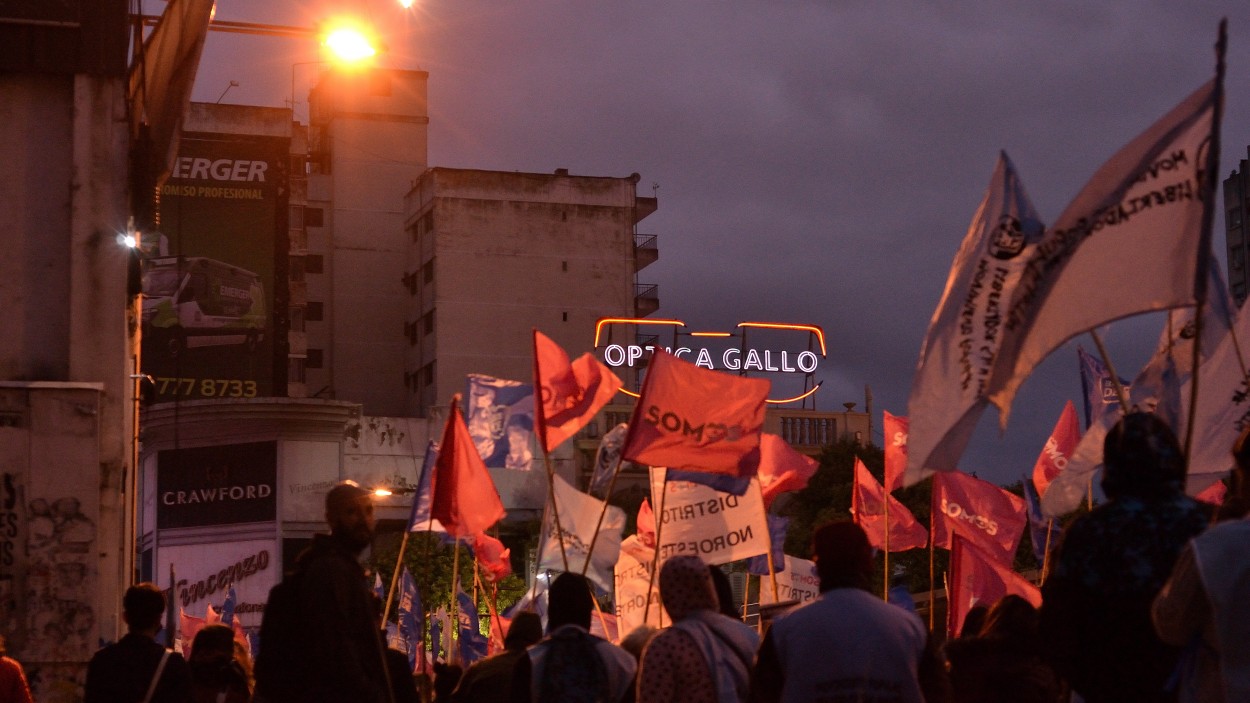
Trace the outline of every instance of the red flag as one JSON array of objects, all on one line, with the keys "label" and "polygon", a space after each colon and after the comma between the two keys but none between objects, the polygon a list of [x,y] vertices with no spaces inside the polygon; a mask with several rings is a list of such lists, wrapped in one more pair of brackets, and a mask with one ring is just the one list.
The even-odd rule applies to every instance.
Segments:
[{"label": "red flag", "polygon": [[649,548],[654,548],[656,541],[656,536],[655,532],[656,528],[654,514],[649,502],[649,498],[644,498],[639,508],[636,520],[636,531],[638,538],[643,544]]},{"label": "red flag", "polygon": [[510,549],[504,547],[501,541],[484,533],[479,533],[473,536],[473,551],[478,563],[484,571],[484,579],[491,583],[496,583],[512,573],[510,557]]},{"label": "red flag", "polygon": [[1194,497],[1196,500],[1218,506],[1222,505],[1226,496],[1227,490],[1226,484],[1222,481],[1217,481]]},{"label": "red flag", "polygon": [[511,624],[511,619],[500,616],[488,600],[489,616],[491,625],[490,630],[490,636],[488,642],[488,656],[499,652],[504,651],[506,634]]},{"label": "red flag", "polygon": [[650,363],[640,398],[635,406],[622,453],[624,459],[647,465],[743,477],[752,475],[759,462],[759,445],[770,382],[766,379],[747,378],[701,368],[657,349]]},{"label": "red flag", "polygon": [[884,451],[884,461],[885,465],[884,482],[887,492],[891,493],[901,487],[908,460],[908,450],[909,418],[904,416],[895,416],[886,411],[883,413]]},{"label": "red flag", "polygon": [[802,490],[819,468],[819,462],[795,450],[779,436],[769,433],[762,433],[760,444],[760,460],[758,472],[765,508],[769,507],[777,496],[785,492]]},{"label": "red flag", "polygon": [[1026,599],[1035,607],[1041,607],[1042,597],[1040,590],[1025,578],[983,551],[961,535],[957,534],[953,537],[948,588],[948,636],[954,637],[961,630],[968,611],[975,605],[990,607],[1006,595],[1017,595]]},{"label": "red flag", "polygon": [[933,526],[935,547],[951,549],[952,533],[962,535],[991,555],[1008,564],[1012,562],[1027,519],[1024,499],[994,485],[957,471],[935,473],[933,487]]},{"label": "red flag", "polygon": [[194,638],[198,631],[206,625],[205,619],[188,615],[180,607],[179,612],[180,627],[179,625],[179,638],[182,644],[181,649],[184,656],[189,659]]},{"label": "red flag", "polygon": [[443,435],[433,477],[431,515],[445,527],[447,533],[455,537],[470,537],[485,530],[504,517],[505,512],[495,486],[469,434],[459,407],[458,396],[452,401]]},{"label": "red flag", "polygon": [[[884,501],[887,497],[882,487],[871,474],[858,456],[855,460],[855,477],[851,510],[855,520],[865,531],[871,544],[878,549],[884,548],[886,515],[884,509]],[[896,552],[923,547],[928,544],[927,530],[902,503],[892,496],[888,496],[889,506],[889,551]]]},{"label": "red flag", "polygon": [[1065,405],[1058,421],[1038,458],[1033,470],[1032,479],[1039,497],[1043,496],[1050,483],[1066,468],[1069,460],[1076,448],[1080,439],[1080,430],[1074,404],[1070,399]]},{"label": "red flag", "polygon": [[538,435],[548,453],[586,425],[604,405],[608,403],[622,386],[622,382],[607,366],[600,362],[591,353],[586,353],[571,363],[567,354],[560,346],[537,330],[534,330],[535,398],[536,410],[535,417],[539,430]]}]

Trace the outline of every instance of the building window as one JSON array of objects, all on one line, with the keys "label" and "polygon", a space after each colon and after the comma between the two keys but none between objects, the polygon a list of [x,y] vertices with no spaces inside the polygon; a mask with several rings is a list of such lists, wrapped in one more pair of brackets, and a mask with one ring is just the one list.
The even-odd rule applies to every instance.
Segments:
[{"label": "building window", "polygon": [[304,229],[304,224],[303,220],[304,212],[304,205],[291,205],[289,209],[289,227],[292,229]]},{"label": "building window", "polygon": [[324,227],[324,212],[323,208],[318,208],[306,207],[304,210],[304,225],[307,227]]},{"label": "building window", "polygon": [[432,310],[422,317],[422,333],[426,335],[433,334],[435,321],[434,320],[434,311]]},{"label": "building window", "polygon": [[304,257],[304,267],[305,273],[309,273],[320,274],[324,273],[324,255],[316,254],[318,255],[308,255]]},{"label": "building window", "polygon": [[319,369],[323,367],[323,349],[317,349],[309,348],[306,352],[306,368],[315,369]]},{"label": "building window", "polygon": [[422,281],[427,284],[432,283],[434,276],[434,260],[432,259],[425,263],[422,268]]},{"label": "building window", "polygon": [[305,321],[324,321],[324,304],[320,301],[309,301],[306,307],[304,317]]}]

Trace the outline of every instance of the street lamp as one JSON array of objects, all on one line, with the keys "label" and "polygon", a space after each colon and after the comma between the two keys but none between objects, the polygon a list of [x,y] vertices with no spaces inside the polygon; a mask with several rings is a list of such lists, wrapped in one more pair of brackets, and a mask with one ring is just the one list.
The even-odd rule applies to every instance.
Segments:
[{"label": "street lamp", "polygon": [[376,41],[372,33],[365,30],[357,23],[347,20],[334,20],[323,25],[318,34],[324,47],[323,58],[291,64],[291,84],[290,103],[294,119],[296,102],[296,67],[300,66],[330,64],[337,69],[357,70],[369,67],[372,59],[381,51],[381,44]]}]

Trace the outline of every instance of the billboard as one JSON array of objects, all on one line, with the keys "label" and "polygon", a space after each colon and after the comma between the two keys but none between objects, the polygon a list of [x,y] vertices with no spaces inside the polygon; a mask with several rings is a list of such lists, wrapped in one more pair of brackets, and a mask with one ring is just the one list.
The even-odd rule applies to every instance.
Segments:
[{"label": "billboard", "polygon": [[276,518],[277,442],[269,441],[159,451],[157,477],[157,527],[161,529],[269,521]]},{"label": "billboard", "polygon": [[142,368],[152,379],[154,401],[286,395],[288,168],[289,138],[194,133],[183,136],[173,171],[160,193],[159,231],[142,236],[143,279]]}]

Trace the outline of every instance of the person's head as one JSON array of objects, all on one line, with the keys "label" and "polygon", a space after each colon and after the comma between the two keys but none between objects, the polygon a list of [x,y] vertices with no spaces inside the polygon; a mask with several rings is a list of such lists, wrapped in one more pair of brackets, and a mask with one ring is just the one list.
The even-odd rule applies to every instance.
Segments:
[{"label": "person's head", "polygon": [[985,615],[985,620],[980,630],[980,637],[990,637],[1025,644],[1032,644],[1037,637],[1039,618],[1038,610],[1023,597],[1016,595],[1007,595],[994,604]]},{"label": "person's head", "polygon": [[837,588],[853,587],[868,589],[873,569],[873,551],[866,534],[860,526],[850,521],[834,521],[817,528],[812,537],[812,550],[822,592]]},{"label": "person's head", "polygon": [[153,636],[160,630],[162,617],[165,611],[166,601],[163,593],[154,583],[144,582],[129,587],[123,596],[123,618],[127,624],[129,632]]},{"label": "person's head", "polygon": [[542,637],[542,627],[540,615],[530,611],[522,611],[515,616],[510,625],[504,640],[505,649],[513,650],[526,648],[540,641]]},{"label": "person's head", "polygon": [[736,606],[732,586],[727,575],[721,569],[714,565],[708,565],[709,570],[717,597],[719,612],[734,619],[741,619],[741,614]]},{"label": "person's head", "polygon": [[982,604],[978,604],[971,607],[966,614],[961,628],[959,634],[960,638],[978,637],[982,632],[988,611],[988,607]]},{"label": "person's head", "polygon": [[519,414],[515,414],[510,416],[507,422],[506,429],[507,434],[511,447],[520,449],[526,447],[529,439],[533,431],[533,422],[527,415]]},{"label": "person's head", "polygon": [[220,624],[205,625],[196,634],[192,642],[191,657],[191,662],[204,661],[228,662],[234,659],[234,632],[227,626]]},{"label": "person's head", "polygon": [[671,558],[662,565],[659,576],[660,592],[661,601],[672,620],[679,621],[692,612],[703,610],[719,611],[719,602],[708,568],[697,555],[683,555]]},{"label": "person's head", "polygon": [[339,482],[327,493],[325,502],[326,512],[326,521],[330,528],[332,536],[341,541],[356,552],[360,552],[372,542],[376,525],[371,492],[361,487],[352,480]]},{"label": "person's head", "polygon": [[1185,464],[1183,454],[1173,432],[1162,420],[1150,413],[1132,412],[1121,419],[1107,434],[1104,441],[1104,471],[1101,483],[1104,492],[1110,500],[1120,496],[1157,497],[1174,493],[1184,488]]},{"label": "person's head", "polygon": [[564,625],[571,624],[589,630],[594,605],[590,588],[590,582],[584,577],[575,573],[563,572],[553,581],[548,591],[548,633]]},{"label": "person's head", "polygon": [[472,392],[471,400],[473,408],[488,408],[493,405],[496,397],[496,390],[490,386],[480,385],[474,385]]}]

